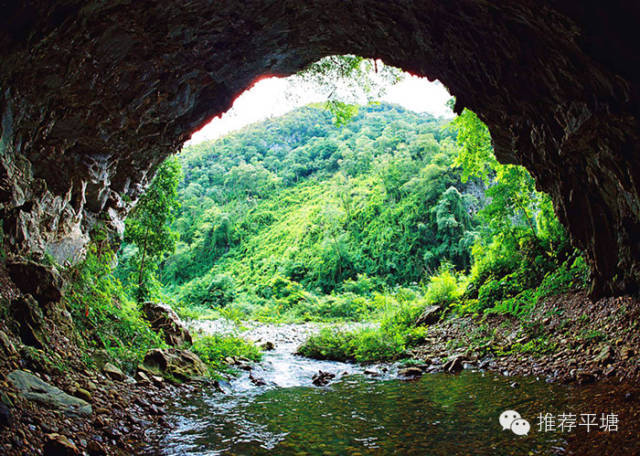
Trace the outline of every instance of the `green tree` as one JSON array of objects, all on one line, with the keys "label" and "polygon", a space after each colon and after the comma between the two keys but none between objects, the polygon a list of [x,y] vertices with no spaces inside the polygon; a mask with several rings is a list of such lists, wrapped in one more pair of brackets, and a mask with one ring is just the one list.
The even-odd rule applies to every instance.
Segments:
[{"label": "green tree", "polygon": [[158,169],[157,173],[148,189],[139,200],[126,220],[125,235],[125,242],[136,245],[137,250],[132,259],[135,273],[134,286],[135,290],[134,294],[137,302],[141,302],[149,297],[152,286],[157,280],[155,275],[159,262],[165,254],[173,252],[178,235],[171,229],[170,224],[174,221],[177,211],[180,206],[178,200],[178,185],[182,176],[181,167],[177,158],[173,157],[166,160]]}]

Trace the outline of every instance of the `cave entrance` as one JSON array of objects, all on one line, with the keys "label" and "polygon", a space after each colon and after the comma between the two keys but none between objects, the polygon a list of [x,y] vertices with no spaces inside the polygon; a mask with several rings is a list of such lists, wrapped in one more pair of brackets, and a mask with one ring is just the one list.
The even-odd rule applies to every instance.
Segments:
[{"label": "cave entrance", "polygon": [[227,110],[233,99],[261,75],[289,75],[327,55],[348,53],[377,58],[414,74],[440,79],[457,99],[456,112],[468,106],[489,126],[499,161],[524,165],[534,175],[538,187],[551,195],[560,219],[568,227],[573,244],[584,250],[594,278],[594,295],[635,291],[640,280],[640,225],[637,152],[638,136],[637,58],[633,37],[637,8],[626,5],[565,7],[549,3],[533,6],[525,2],[507,5],[497,2],[384,2],[359,0],[351,2],[273,3],[260,0],[246,4],[170,3],[151,8],[145,4],[99,5],[89,1],[83,8],[38,9],[18,4],[5,15],[0,43],[4,63],[1,74],[3,130],[4,184],[6,231],[11,250],[20,253],[44,251],[77,252],[97,218],[116,230],[159,162],[174,151],[211,117]]}]

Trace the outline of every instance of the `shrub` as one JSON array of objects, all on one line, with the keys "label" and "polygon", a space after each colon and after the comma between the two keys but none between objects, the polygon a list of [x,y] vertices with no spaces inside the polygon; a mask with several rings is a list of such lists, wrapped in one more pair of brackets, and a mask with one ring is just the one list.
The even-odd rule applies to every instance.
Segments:
[{"label": "shrub", "polygon": [[342,286],[342,290],[348,293],[352,293],[364,296],[370,296],[375,290],[379,290],[382,286],[382,281],[378,278],[374,277],[370,277],[366,274],[358,274],[356,280],[350,279],[343,282]]},{"label": "shrub", "polygon": [[93,348],[104,348],[115,358],[119,359],[125,370],[133,371],[148,349],[165,346],[160,336],[151,330],[148,323],[143,319],[135,302],[128,298],[121,283],[112,275],[113,253],[110,249],[100,248],[95,243],[90,245],[84,261],[69,271],[69,284],[63,301],[69,310],[78,329],[81,333],[85,344]]},{"label": "shrub", "polygon": [[262,356],[261,351],[253,344],[241,338],[230,335],[213,335],[200,337],[195,340],[191,349],[195,353],[207,364],[212,374],[215,375],[216,372],[228,370],[226,367],[225,358],[230,357],[243,357],[255,361],[259,361]]},{"label": "shrub", "polygon": [[354,353],[353,340],[354,342],[353,332],[345,332],[329,328],[324,328],[317,334],[310,336],[298,350],[298,354],[311,358],[325,360],[350,361],[354,360]]},{"label": "shrub", "polygon": [[442,268],[439,274],[431,277],[429,282],[427,291],[425,295],[425,299],[428,305],[437,305],[450,306],[459,300],[463,293],[463,287],[456,276],[448,269]]},{"label": "shrub", "polygon": [[405,339],[402,334],[396,333],[392,333],[376,328],[366,328],[356,332],[353,344],[354,348],[353,358],[358,362],[366,362],[387,361],[399,358],[405,352]]},{"label": "shrub", "polygon": [[557,269],[546,274],[538,289],[537,296],[538,299],[566,292],[576,288],[585,288],[587,285],[590,271],[588,266],[582,256],[578,256],[574,261],[570,259],[566,261]]},{"label": "shrub", "polygon": [[223,307],[233,301],[236,295],[235,284],[232,277],[222,274],[217,274],[212,277],[209,273],[202,277],[194,279],[184,286],[181,293],[181,300],[186,302],[190,305],[195,306],[215,308]]},{"label": "shrub", "polygon": [[389,333],[378,328],[364,328],[351,331],[343,331],[329,328],[325,328],[317,334],[312,336],[299,348],[298,353],[311,358],[344,361],[353,361],[365,363],[370,362],[394,360],[402,356],[405,350],[404,337],[397,333]]}]

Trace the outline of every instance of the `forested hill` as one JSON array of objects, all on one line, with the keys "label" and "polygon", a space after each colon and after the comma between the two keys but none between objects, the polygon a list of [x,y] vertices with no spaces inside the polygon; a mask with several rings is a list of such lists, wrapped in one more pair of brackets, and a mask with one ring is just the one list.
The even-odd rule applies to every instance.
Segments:
[{"label": "forested hill", "polygon": [[282,117],[249,126],[224,138],[187,147],[179,156],[185,176],[179,189],[182,206],[174,225],[180,237],[176,250],[162,265],[161,278],[167,290],[191,305],[222,306],[240,296],[252,302],[270,298],[278,287],[300,288],[320,294],[346,290],[357,281],[373,286],[419,282],[445,262],[462,271],[469,266],[470,248],[475,238],[474,225],[470,216],[479,202],[466,192],[458,170],[452,166],[456,153],[454,137],[443,126],[444,122],[425,114],[417,114],[392,105],[382,104],[363,108],[344,128],[335,126],[330,112],[312,106],[298,109]]}]

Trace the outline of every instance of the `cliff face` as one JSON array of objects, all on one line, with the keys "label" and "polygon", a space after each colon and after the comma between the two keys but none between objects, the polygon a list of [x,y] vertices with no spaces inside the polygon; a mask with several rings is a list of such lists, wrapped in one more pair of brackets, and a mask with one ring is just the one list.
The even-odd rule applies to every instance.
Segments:
[{"label": "cliff face", "polygon": [[100,220],[114,230],[121,230],[124,217],[162,159],[179,148],[194,130],[229,107],[234,98],[263,74],[287,75],[326,55],[350,53],[381,58],[388,63],[420,75],[441,79],[458,99],[458,109],[469,106],[489,125],[500,161],[523,164],[533,173],[540,189],[550,193],[575,245],[585,249],[593,270],[595,294],[636,291],[640,282],[640,193],[639,128],[640,48],[634,32],[640,16],[640,6],[617,0],[598,7],[578,1],[552,2],[473,0],[444,2],[424,0],[331,0],[287,1],[267,0],[223,1],[58,1],[8,2],[0,20],[0,99],[1,131],[0,202],[6,246],[16,254],[48,252],[61,261],[78,259],[93,225]]}]

